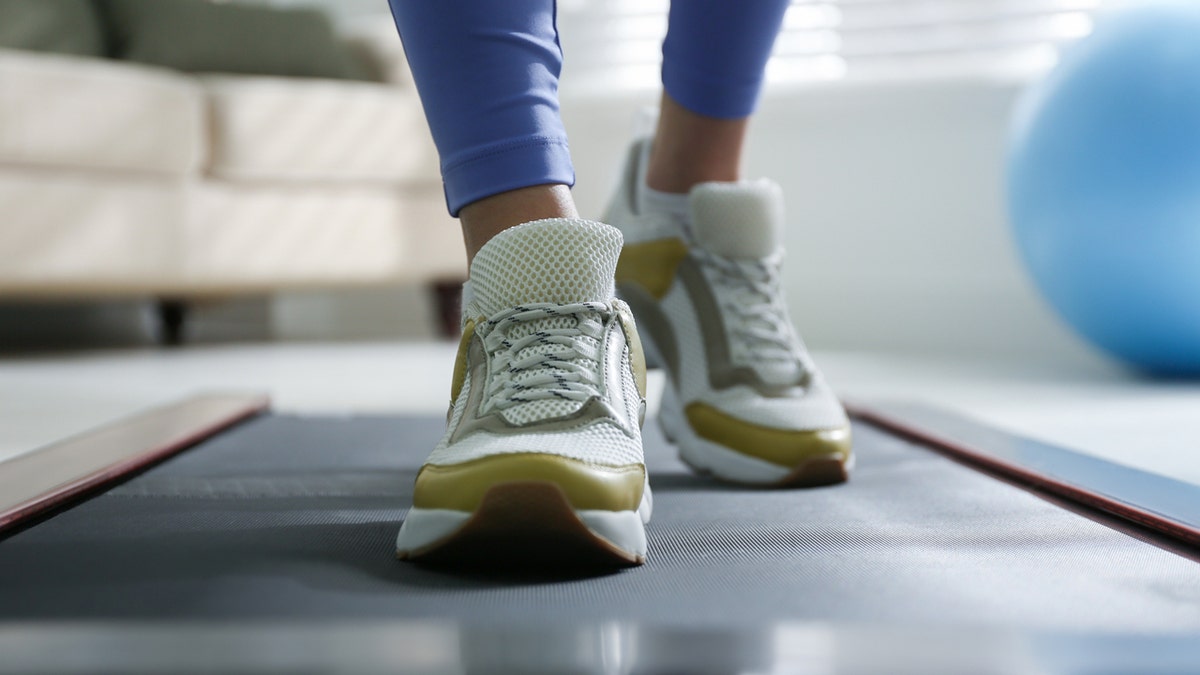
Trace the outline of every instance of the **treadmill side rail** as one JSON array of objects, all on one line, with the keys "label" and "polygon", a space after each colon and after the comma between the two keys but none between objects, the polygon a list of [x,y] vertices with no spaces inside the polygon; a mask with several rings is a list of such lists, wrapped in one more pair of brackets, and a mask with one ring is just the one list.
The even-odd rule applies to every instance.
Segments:
[{"label": "treadmill side rail", "polygon": [[122,480],[269,408],[269,397],[263,394],[230,393],[201,395],[139,413],[98,428],[0,462],[0,535],[76,500],[89,493]]},{"label": "treadmill side rail", "polygon": [[1200,486],[996,429],[943,409],[912,402],[881,401],[866,403],[848,403],[847,408],[852,416],[974,466],[983,468],[1090,508],[1099,510],[1193,546],[1200,546]]}]

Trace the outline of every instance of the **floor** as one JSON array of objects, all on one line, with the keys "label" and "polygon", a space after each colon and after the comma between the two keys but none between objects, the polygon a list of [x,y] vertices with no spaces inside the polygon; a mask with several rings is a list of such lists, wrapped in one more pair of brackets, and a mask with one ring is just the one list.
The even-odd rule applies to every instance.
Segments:
[{"label": "floor", "polygon": [[[173,350],[147,349],[60,353],[0,357],[0,459],[18,454],[148,407],[202,391],[249,390],[270,392],[277,410],[304,413],[399,412],[443,414],[449,394],[449,371],[455,354],[452,343],[316,343],[204,346]],[[948,408],[1013,431],[1200,485],[1200,383],[1141,379],[1099,360],[1049,364],[935,358],[928,356],[835,352],[816,353],[817,360],[842,396],[850,400],[894,399],[917,400]],[[662,380],[652,372],[650,399],[661,390]]]}]

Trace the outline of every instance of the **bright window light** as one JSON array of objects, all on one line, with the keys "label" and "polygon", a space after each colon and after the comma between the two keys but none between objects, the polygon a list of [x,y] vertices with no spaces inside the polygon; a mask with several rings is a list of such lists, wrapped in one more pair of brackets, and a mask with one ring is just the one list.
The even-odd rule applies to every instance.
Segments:
[{"label": "bright window light", "polygon": [[[862,82],[1006,76],[1027,78],[1055,66],[1061,46],[1091,33],[1094,12],[1123,0],[792,0],[767,71],[768,81],[798,85],[836,81]],[[652,90],[659,86],[662,38],[666,30],[667,0],[564,0],[559,2],[559,21],[568,68],[577,89],[618,90]]]}]

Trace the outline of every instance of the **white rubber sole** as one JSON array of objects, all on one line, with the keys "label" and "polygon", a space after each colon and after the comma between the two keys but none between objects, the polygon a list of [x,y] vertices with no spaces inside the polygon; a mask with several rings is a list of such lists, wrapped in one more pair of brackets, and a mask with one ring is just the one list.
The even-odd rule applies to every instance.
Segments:
[{"label": "white rubber sole", "polygon": [[[573,510],[553,496],[554,486],[542,484],[542,499],[535,496],[538,491],[531,488],[518,488],[530,491],[531,502],[541,503],[546,509],[544,523],[540,521],[537,509],[522,508],[518,518],[500,516],[502,522],[489,521],[481,533],[478,524],[487,518],[488,500],[475,512],[440,509],[411,508],[397,535],[396,552],[401,559],[420,558],[461,540],[481,536],[494,538],[506,536],[553,547],[555,541],[564,539],[563,534],[571,534],[572,544],[578,547],[580,535],[593,537],[599,548],[608,550],[626,562],[637,563],[644,561],[648,548],[645,525],[650,520],[653,500],[648,481],[637,511]],[[566,532],[577,527],[581,530],[576,532]]]}]

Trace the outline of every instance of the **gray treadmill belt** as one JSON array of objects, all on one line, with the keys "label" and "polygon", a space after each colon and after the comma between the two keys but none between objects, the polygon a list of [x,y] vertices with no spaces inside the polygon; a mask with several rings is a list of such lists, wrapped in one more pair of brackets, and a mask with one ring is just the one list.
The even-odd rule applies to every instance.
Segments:
[{"label": "gray treadmill belt", "polygon": [[755,490],[724,486],[688,472],[652,424],[647,426],[646,448],[655,500],[649,561],[642,567],[601,574],[549,571],[444,570],[395,561],[393,539],[410,501],[414,473],[442,432],[443,421],[431,418],[264,416],[231,429],[125,483],[0,542],[0,620],[175,619],[429,619],[544,622],[613,619],[720,627],[803,621],[971,625],[1032,630],[1174,632],[1200,630],[1200,566],[1192,559],[1111,527],[869,426],[856,426],[857,471],[847,485],[809,490]]}]

